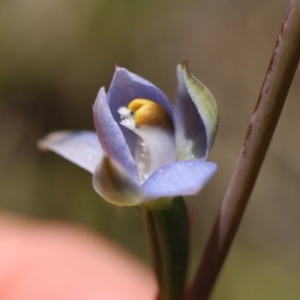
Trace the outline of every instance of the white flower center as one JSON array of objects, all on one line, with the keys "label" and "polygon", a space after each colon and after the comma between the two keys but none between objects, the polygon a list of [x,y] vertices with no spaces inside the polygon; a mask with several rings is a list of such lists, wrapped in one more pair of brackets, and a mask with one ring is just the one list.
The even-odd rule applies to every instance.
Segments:
[{"label": "white flower center", "polygon": [[128,107],[119,107],[118,112],[121,116],[121,120],[120,124],[136,133],[140,138],[137,143],[135,151],[135,157],[141,181],[145,181],[151,174],[163,166],[175,161],[176,153],[176,149],[175,138],[172,120],[166,111],[159,105],[151,100],[143,99],[135,99],[129,103]]}]

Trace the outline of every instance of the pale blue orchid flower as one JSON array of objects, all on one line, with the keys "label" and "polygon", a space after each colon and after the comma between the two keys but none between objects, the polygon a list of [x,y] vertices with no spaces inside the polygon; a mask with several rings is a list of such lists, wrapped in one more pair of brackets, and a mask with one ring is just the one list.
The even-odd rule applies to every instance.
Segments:
[{"label": "pale blue orchid flower", "polygon": [[94,121],[97,132],[86,131],[74,132],[62,131],[52,133],[39,142],[40,148],[51,150],[57,153],[93,174],[93,185],[98,194],[111,203],[124,206],[136,205],[163,198],[170,199],[179,195],[183,196],[197,194],[210,179],[218,167],[215,163],[206,161],[208,154],[212,147],[218,127],[218,111],[214,97],[207,88],[188,71],[187,62],[183,62],[177,66],[178,86],[178,92],[173,107],[163,92],[151,83],[123,68],[117,67],[107,95],[104,88],[100,89],[93,108]]}]

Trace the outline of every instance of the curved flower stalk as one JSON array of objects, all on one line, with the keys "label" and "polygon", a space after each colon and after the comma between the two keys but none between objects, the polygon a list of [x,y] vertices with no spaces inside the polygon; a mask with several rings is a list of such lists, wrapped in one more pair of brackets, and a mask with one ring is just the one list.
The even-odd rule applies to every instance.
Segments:
[{"label": "curved flower stalk", "polygon": [[179,195],[192,195],[198,193],[214,174],[217,168],[215,163],[206,161],[209,152],[213,144],[218,126],[218,111],[214,97],[207,88],[188,71],[187,62],[185,61],[177,66],[178,90],[173,108],[166,96],[153,84],[123,68],[116,67],[115,73],[110,87],[107,94],[104,88],[100,89],[93,108],[94,121],[97,132],[56,132],[49,135],[39,142],[39,148],[51,150],[59,154],[87,170],[93,174],[93,186],[100,196],[113,204],[125,206],[138,205],[149,201],[164,198],[170,199]]}]

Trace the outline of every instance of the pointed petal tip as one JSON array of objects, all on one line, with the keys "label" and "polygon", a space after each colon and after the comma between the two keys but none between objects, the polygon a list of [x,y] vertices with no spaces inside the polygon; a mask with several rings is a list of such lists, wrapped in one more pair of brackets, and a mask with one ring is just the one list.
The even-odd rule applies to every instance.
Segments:
[{"label": "pointed petal tip", "polygon": [[95,102],[102,96],[105,94],[106,95],[105,87],[100,87],[100,89],[98,91]]},{"label": "pointed petal tip", "polygon": [[[181,71],[183,74],[185,82],[186,81],[191,80],[189,77],[192,77],[198,81],[200,80],[197,79],[190,73],[189,68],[189,62],[186,58],[186,60],[183,60],[178,66],[178,71]],[[203,85],[202,82],[201,84]]]},{"label": "pointed petal tip", "polygon": [[115,64],[115,72],[116,72],[121,69],[123,68],[121,67],[116,63]]},{"label": "pointed petal tip", "polygon": [[72,131],[58,131],[49,134],[43,139],[37,143],[38,148],[43,151],[52,151],[56,153],[77,165],[83,168],[91,173],[93,173],[100,159],[103,154],[103,151],[98,140],[96,133],[91,131],[80,131],[76,132]]},{"label": "pointed petal tip", "polygon": [[94,114],[95,112],[95,110],[100,101],[103,101],[102,99],[104,98],[102,97],[107,97],[106,90],[105,92],[105,87],[101,87],[98,91],[96,97],[96,98],[92,106],[93,112]]},{"label": "pointed petal tip", "polygon": [[43,138],[37,142],[37,146],[40,151],[42,151],[46,152],[51,151],[51,145],[55,143],[57,143],[64,139],[68,136],[70,135],[71,131],[66,130],[64,131],[59,131],[51,133],[47,135]]},{"label": "pointed petal tip", "polygon": [[181,63],[178,64],[178,68],[184,69],[188,70],[188,59],[184,59]]}]

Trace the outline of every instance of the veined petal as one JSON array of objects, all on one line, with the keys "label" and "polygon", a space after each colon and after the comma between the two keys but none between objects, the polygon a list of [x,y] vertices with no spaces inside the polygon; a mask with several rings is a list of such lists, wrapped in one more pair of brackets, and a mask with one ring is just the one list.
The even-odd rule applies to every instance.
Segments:
[{"label": "veined petal", "polygon": [[111,203],[116,205],[123,206],[131,206],[139,204],[143,198],[143,194],[141,190],[139,185],[122,169],[122,167],[105,155],[104,155],[97,168],[94,174],[93,179],[93,185],[98,194]]},{"label": "veined petal", "polygon": [[145,199],[148,200],[157,199],[163,197],[174,197],[180,195],[184,196],[197,194],[211,178],[217,170],[217,165],[212,162],[207,162],[202,159],[200,160],[196,160],[178,161],[168,165],[158,170],[154,173],[143,183],[142,188],[145,194]]},{"label": "veined petal", "polygon": [[213,145],[218,126],[218,111],[216,102],[211,92],[197,79],[189,73],[186,60],[177,66],[178,86],[178,90],[174,110],[174,116],[176,132],[176,140],[178,151],[177,155],[180,160],[196,158],[206,158]]},{"label": "veined petal", "polygon": [[[167,97],[161,90],[151,83],[143,78],[135,74],[130,72],[124,68],[116,67],[113,79],[108,92],[108,101],[114,118],[118,123],[121,121],[118,112],[119,107],[127,107],[130,102],[134,99],[139,98],[149,99],[157,103],[163,107],[169,114],[172,119],[173,117],[172,108],[170,103]],[[131,150],[133,154],[136,142],[136,135],[126,128],[121,125],[121,129]]]},{"label": "veined petal", "polygon": [[60,155],[81,167],[94,174],[94,172],[100,160],[103,155],[103,151],[100,144],[96,133],[91,131],[81,131],[77,132],[65,131],[58,131],[50,134],[38,142],[38,147],[42,150],[50,150]]},{"label": "veined petal", "polygon": [[101,144],[103,149],[108,156],[119,164],[124,170],[127,174],[131,176],[132,180],[139,183],[137,168],[136,164],[132,156],[123,134],[119,126],[113,117],[107,101],[107,96],[103,88],[101,88],[96,99],[93,109],[94,117],[94,121],[99,140]]}]

